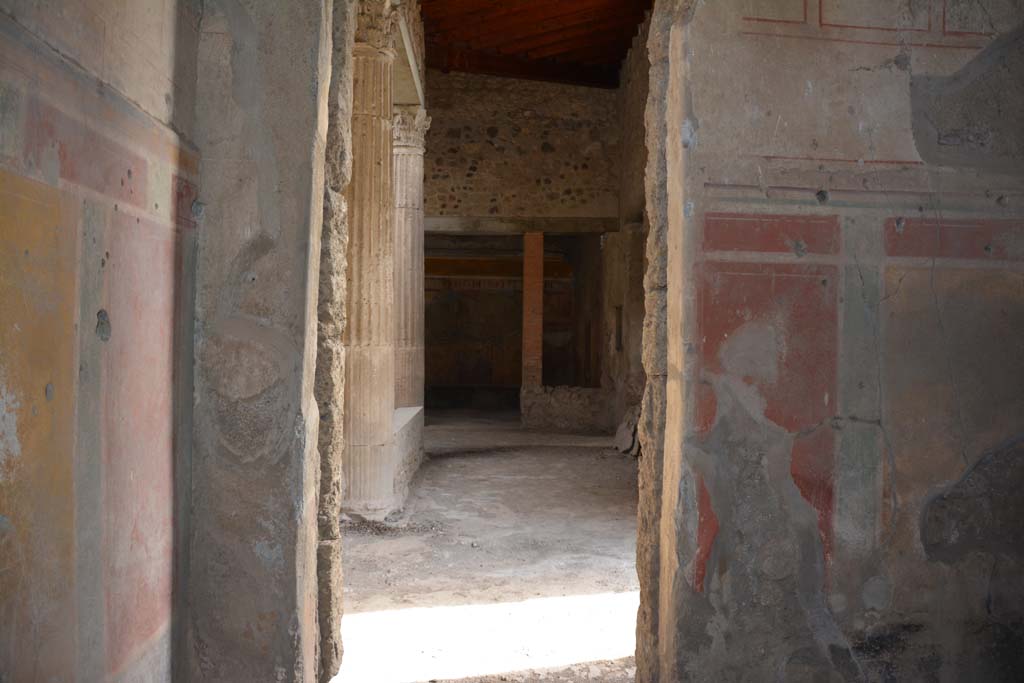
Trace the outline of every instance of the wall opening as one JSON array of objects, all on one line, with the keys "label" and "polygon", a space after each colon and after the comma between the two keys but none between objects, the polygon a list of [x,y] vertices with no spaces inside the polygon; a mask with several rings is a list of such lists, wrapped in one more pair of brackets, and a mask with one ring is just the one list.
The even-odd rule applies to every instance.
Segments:
[{"label": "wall opening", "polygon": [[487,412],[517,412],[522,372],[522,240],[514,236],[476,236],[431,234],[425,240],[425,405],[428,410],[472,409]]},{"label": "wall opening", "polygon": [[[643,218],[644,112],[647,64],[641,10],[625,12],[609,9],[621,26],[621,48],[592,56],[601,66],[560,72],[589,75],[587,84],[461,67],[427,71],[424,81],[430,123],[423,160],[423,350],[424,461],[412,479],[403,505],[378,519],[350,513],[342,518],[345,583],[345,655],[339,680],[412,681],[443,680],[488,681],[539,674],[625,683],[635,678],[636,618],[640,600],[637,572],[638,440],[639,405],[645,382],[641,358],[644,313],[645,227]],[[463,10],[425,3],[428,64],[440,30],[429,18],[433,7],[442,25]],[[621,60],[630,54],[618,89]]]}]

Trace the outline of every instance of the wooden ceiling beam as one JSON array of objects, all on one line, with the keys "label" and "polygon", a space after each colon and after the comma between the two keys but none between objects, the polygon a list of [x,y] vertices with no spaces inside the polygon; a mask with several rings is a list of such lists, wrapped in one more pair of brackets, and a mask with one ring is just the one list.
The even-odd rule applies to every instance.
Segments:
[{"label": "wooden ceiling beam", "polygon": [[[632,36],[632,31],[628,28],[619,26],[604,31],[586,34],[551,43],[542,47],[525,51],[524,56],[530,59],[543,59],[571,52],[575,50],[589,48],[606,49],[610,46],[620,46],[624,43],[628,43]],[[620,62],[624,54],[616,52],[609,61]]]},{"label": "wooden ceiling beam", "polygon": [[447,17],[474,12],[478,12],[485,9],[494,9],[502,6],[521,5],[531,0],[421,0],[420,4],[423,14],[432,18],[442,19]]},{"label": "wooden ceiling beam", "polygon": [[478,0],[454,0],[448,3],[443,0],[439,3],[421,4],[423,14],[425,22],[429,21],[432,25],[444,26],[452,22],[474,20],[483,16],[491,16],[500,17],[516,12],[535,9],[546,4],[541,0],[512,0],[493,2],[489,2]]},{"label": "wooden ceiling beam", "polygon": [[483,73],[507,77],[542,80],[598,87],[613,87],[617,84],[619,67],[652,0],[420,0],[425,26],[428,66],[445,70]]},{"label": "wooden ceiling beam", "polygon": [[530,13],[478,25],[469,25],[451,28],[445,35],[452,40],[463,40],[475,48],[506,38],[516,38],[554,30],[609,17],[622,17],[622,9],[612,0],[581,9],[572,5],[552,5],[547,7],[543,13]]},{"label": "wooden ceiling beam", "polygon": [[588,66],[560,63],[549,60],[528,60],[508,56],[496,55],[428,42],[426,62],[429,67],[443,70],[486,74],[503,77],[546,81],[601,88],[615,88],[618,83],[618,67]]},{"label": "wooden ceiling beam", "polygon": [[525,37],[496,41],[485,47],[503,54],[514,54],[544,47],[551,44],[580,36],[595,34],[615,28],[621,28],[630,19],[619,16],[604,18],[544,32],[538,32]]},{"label": "wooden ceiling beam", "polygon": [[[505,23],[514,18],[529,18],[536,21],[573,12],[596,8],[623,10],[623,0],[563,0],[556,2],[549,0],[523,0],[513,1],[503,0],[498,3],[482,2],[478,0],[476,9],[459,12],[448,11],[441,15],[436,15],[424,8],[425,29],[429,34],[442,33],[456,29],[463,30],[467,29],[474,30]],[[632,3],[636,0],[625,0]]]},{"label": "wooden ceiling beam", "polygon": [[[614,66],[617,71],[621,65],[621,60],[616,56],[623,54],[628,50],[628,46],[625,42],[619,43],[610,42],[603,44],[584,46],[553,56],[548,60],[566,64],[608,67]],[[618,61],[610,61],[610,55],[617,55],[611,58]]]}]

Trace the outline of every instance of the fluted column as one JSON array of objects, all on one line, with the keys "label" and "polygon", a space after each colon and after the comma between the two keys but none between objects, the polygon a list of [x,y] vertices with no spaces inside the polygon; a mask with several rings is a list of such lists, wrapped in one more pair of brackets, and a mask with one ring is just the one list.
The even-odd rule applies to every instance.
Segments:
[{"label": "fluted column", "polygon": [[346,355],[344,434],[345,439],[343,510],[368,518],[382,517],[393,507],[395,463],[390,446],[393,432],[394,394],[394,231],[392,221],[393,192],[392,73],[395,53],[391,46],[393,11],[388,0],[364,0],[360,5],[353,56],[354,60],[352,127],[352,178],[347,192],[350,211],[347,290],[347,322],[344,335]]},{"label": "fluted column", "polygon": [[394,122],[395,243],[394,248],[395,280],[395,407],[409,407],[422,406],[424,398],[424,260],[423,173],[424,139],[431,120],[420,106],[396,107]]}]

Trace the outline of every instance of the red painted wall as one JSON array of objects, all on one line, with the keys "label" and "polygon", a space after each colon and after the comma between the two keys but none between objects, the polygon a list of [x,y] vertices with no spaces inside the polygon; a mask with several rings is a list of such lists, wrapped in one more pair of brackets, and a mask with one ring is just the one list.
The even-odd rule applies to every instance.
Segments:
[{"label": "red painted wall", "polygon": [[[775,328],[780,339],[777,376],[773,382],[751,380],[766,401],[764,417],[793,436],[790,472],[803,497],[817,510],[826,562],[830,559],[832,537],[834,452],[836,444],[828,419],[835,414],[838,346],[838,286],[836,265],[776,263],[764,257],[781,253],[836,255],[839,249],[838,218],[772,215],[708,214],[704,224],[699,300],[700,367],[702,376],[724,373],[718,354],[723,343],[744,324],[759,321]],[[695,586],[701,590],[718,525],[706,485],[699,483],[698,557],[695,569]],[[700,430],[706,434],[715,423],[715,393],[706,387],[701,393],[697,419]]]},{"label": "red painted wall", "polygon": [[[16,405],[17,453],[5,454],[0,479],[0,553],[4,576],[0,600],[0,670],[18,680],[105,680],[142,676],[150,680],[170,680],[174,567],[176,530],[184,513],[176,496],[176,477],[185,477],[182,426],[192,401],[181,378],[191,370],[182,360],[190,346],[192,221],[198,158],[178,135],[5,18],[0,19],[0,99],[4,107],[0,132],[0,195],[7,210],[0,212],[0,262],[3,266],[0,365]],[[43,362],[20,361],[27,349]],[[8,551],[21,559],[9,568],[5,563]]]}]

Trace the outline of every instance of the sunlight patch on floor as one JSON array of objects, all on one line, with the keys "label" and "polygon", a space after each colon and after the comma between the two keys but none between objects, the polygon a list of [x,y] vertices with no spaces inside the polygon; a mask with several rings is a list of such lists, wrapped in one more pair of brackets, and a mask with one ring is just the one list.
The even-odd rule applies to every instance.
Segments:
[{"label": "sunlight patch on floor", "polygon": [[331,683],[411,683],[433,679],[464,678],[531,669],[561,667],[583,662],[620,659],[634,654],[636,614],[639,603],[638,591],[530,599],[522,602],[402,609],[345,615],[342,622],[344,653],[342,669]]}]

